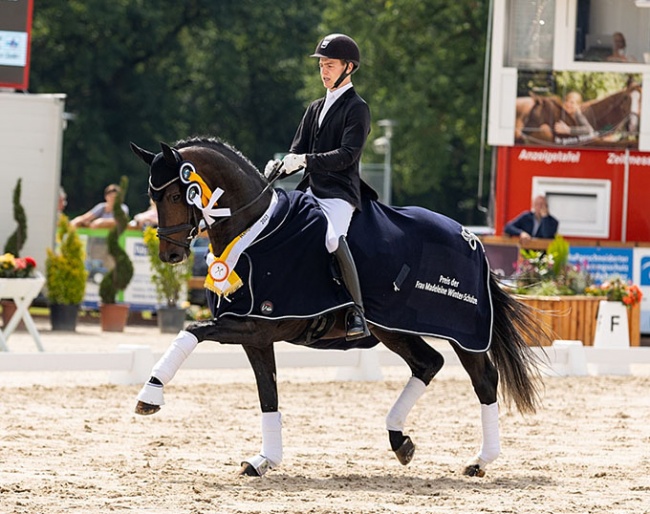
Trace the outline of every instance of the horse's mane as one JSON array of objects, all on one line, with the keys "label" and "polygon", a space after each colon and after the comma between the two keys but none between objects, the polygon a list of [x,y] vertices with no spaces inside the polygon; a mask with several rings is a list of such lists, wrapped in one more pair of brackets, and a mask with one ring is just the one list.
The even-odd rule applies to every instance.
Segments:
[{"label": "horse's mane", "polygon": [[247,168],[259,172],[256,166],[236,148],[226,142],[214,137],[192,137],[190,138],[177,141],[173,146],[177,149],[185,148],[193,146],[198,146],[212,149],[237,162],[241,168],[245,169]]}]

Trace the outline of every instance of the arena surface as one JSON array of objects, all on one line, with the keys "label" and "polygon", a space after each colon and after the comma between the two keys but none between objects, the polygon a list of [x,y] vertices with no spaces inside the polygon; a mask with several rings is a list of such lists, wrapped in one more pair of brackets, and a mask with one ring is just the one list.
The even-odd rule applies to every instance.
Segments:
[{"label": "arena surface", "polygon": [[[475,512],[482,513],[650,513],[650,376],[546,378],[543,408],[535,415],[526,417],[501,409],[502,454],[483,479],[462,477],[462,464],[478,450],[480,432],[479,407],[468,380],[459,368],[444,369],[411,413],[406,430],[417,446],[413,463],[403,468],[390,451],[383,418],[408,378],[407,367],[386,369],[383,382],[335,382],[333,370],[279,370],[280,407],[283,414],[285,451],[283,465],[260,480],[236,475],[241,460],[260,451],[260,415],[251,371],[181,371],[166,391],[167,405],[156,415],[143,418],[132,413],[139,386],[108,385],[102,373],[0,373],[0,513],[153,513],[196,514],[219,513],[355,514]],[[91,329],[82,328],[80,334],[58,338],[43,333],[43,342],[50,351],[111,344]],[[153,329],[128,329],[121,339],[137,338],[140,343],[165,347],[168,340]],[[31,344],[18,336],[10,347],[17,352]]]}]

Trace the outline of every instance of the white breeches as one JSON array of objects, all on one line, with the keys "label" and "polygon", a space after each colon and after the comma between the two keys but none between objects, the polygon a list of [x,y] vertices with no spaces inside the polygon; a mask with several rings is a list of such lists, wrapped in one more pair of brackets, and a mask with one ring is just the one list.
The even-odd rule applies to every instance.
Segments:
[{"label": "white breeches", "polygon": [[325,245],[329,253],[333,253],[338,247],[340,236],[347,236],[348,229],[355,209],[351,204],[344,200],[336,198],[320,198],[314,195],[309,187],[306,192],[315,198],[326,217],[328,222]]}]

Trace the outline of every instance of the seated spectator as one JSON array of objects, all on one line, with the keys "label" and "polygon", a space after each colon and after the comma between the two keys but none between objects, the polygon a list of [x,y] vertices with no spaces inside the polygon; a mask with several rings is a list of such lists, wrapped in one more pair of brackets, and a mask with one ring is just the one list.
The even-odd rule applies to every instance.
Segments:
[{"label": "seated spectator", "polygon": [[[114,211],[114,205],[118,192],[120,192],[120,187],[115,184],[111,184],[105,188],[104,193],[105,201],[97,204],[91,209],[85,213],[72,219],[71,225],[75,227],[104,228],[110,228],[115,226]],[[121,208],[128,217],[129,211],[127,204],[122,204]]]},{"label": "seated spectator", "polygon": [[57,212],[59,215],[63,214],[64,209],[67,205],[67,195],[63,187],[60,187],[59,192],[59,199],[58,201]]},{"label": "seated spectator", "polygon": [[613,47],[611,55],[606,58],[607,61],[612,62],[636,62],[635,58],[626,54],[626,40],[624,35],[620,32],[615,32],[612,37]]},{"label": "seated spectator", "polygon": [[151,199],[149,209],[140,213],[136,214],[129,224],[129,228],[136,228],[143,229],[149,226],[157,227],[158,223],[158,217],[156,205]]},{"label": "seated spectator", "polygon": [[523,212],[514,219],[508,222],[504,229],[505,233],[514,236],[519,236],[520,241],[524,242],[534,238],[541,238],[550,239],[554,238],[557,232],[559,223],[556,218],[549,214],[547,201],[545,196],[539,195],[533,199],[532,210]]}]

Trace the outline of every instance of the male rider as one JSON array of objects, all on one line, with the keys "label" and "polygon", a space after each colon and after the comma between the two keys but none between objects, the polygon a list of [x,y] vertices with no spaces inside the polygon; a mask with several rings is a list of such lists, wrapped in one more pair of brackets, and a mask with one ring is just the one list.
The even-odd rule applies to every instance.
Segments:
[{"label": "male rider", "polygon": [[319,42],[312,57],[319,58],[320,77],[326,90],[326,96],[311,103],[305,113],[294,137],[289,153],[283,159],[283,173],[287,176],[302,169],[306,170],[304,176],[297,188],[310,194],[316,199],[327,219],[326,249],[335,255],[341,271],[343,281],[355,304],[346,314],[346,337],[349,341],[370,335],[363,312],[363,305],[357,270],[346,240],[346,236],[355,209],[361,209],[360,177],[359,166],[362,151],[370,131],[370,113],[368,105],[354,90],[351,76],[360,66],[360,53],[357,43],[351,38],[342,34],[330,34]]}]

